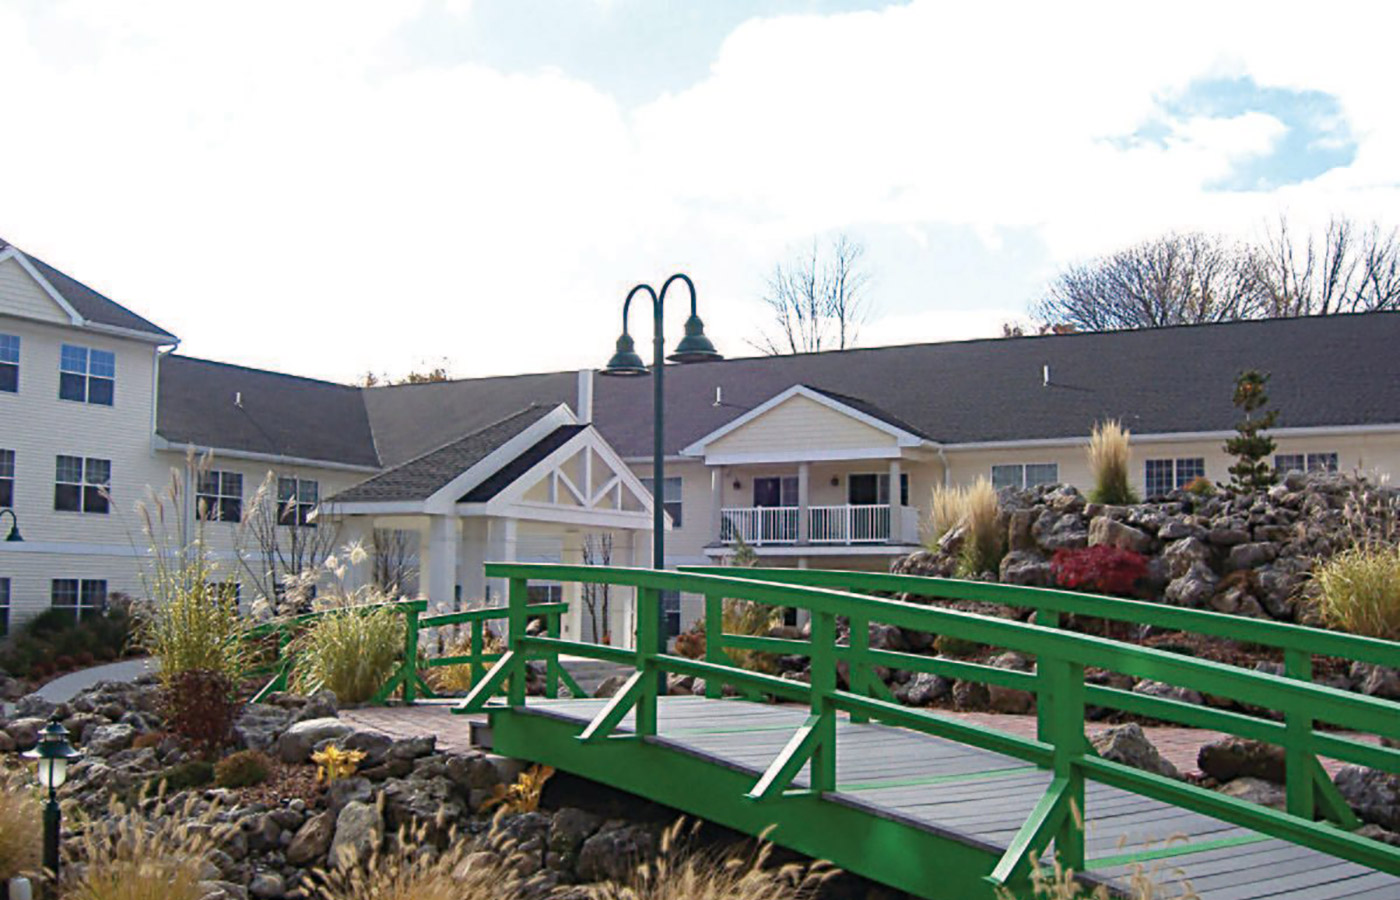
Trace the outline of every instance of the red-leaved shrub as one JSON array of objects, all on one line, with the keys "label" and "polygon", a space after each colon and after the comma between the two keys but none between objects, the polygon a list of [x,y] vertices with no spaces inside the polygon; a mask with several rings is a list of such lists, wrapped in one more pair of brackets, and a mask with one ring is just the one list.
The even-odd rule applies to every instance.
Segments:
[{"label": "red-leaved shrub", "polygon": [[1081,549],[1061,549],[1056,552],[1051,563],[1051,571],[1058,585],[1067,588],[1111,595],[1131,595],[1137,582],[1147,575],[1147,558],[1137,552],[1107,545],[1098,545]]}]

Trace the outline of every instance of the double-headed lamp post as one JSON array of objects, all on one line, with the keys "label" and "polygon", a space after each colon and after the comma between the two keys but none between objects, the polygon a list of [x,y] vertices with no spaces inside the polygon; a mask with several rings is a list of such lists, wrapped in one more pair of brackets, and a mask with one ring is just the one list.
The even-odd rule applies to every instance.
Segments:
[{"label": "double-headed lamp post", "polygon": [[[37,761],[37,773],[40,784],[49,791],[43,815],[43,863],[55,887],[58,883],[60,864],[59,848],[61,817],[56,791],[66,782],[68,762],[81,754],[68,743],[69,733],[55,716],[39,735],[39,740],[35,748],[23,755]],[[56,897],[56,887],[52,895]]]},{"label": "double-headed lamp post", "polygon": [[5,509],[0,509],[0,522],[6,514],[10,517],[11,525],[9,532],[5,538],[5,542],[19,543],[23,541],[18,528],[17,516],[12,509],[7,508]]},{"label": "double-headed lamp post", "polygon": [[628,332],[628,314],[632,300],[639,293],[646,293],[652,301],[654,327],[652,375],[653,379],[653,522],[652,567],[658,569],[665,568],[664,513],[665,480],[664,475],[664,366],[663,307],[668,290],[677,281],[683,282],[690,293],[690,315],[685,324],[685,335],[669,358],[673,362],[687,363],[713,361],[722,358],[704,332],[704,326],[696,311],[696,291],[693,281],[685,274],[677,273],[666,280],[659,293],[646,284],[638,284],[627,294],[623,311],[623,331],[616,343],[616,351],[600,374],[611,376],[645,376],[649,370],[635,350],[634,342]]}]

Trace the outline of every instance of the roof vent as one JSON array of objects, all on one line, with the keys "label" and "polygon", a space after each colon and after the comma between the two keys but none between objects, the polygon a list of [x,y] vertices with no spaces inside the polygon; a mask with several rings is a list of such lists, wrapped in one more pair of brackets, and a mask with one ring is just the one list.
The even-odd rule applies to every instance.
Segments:
[{"label": "roof vent", "polygon": [[1047,388],[1051,383],[1051,373],[1049,363],[1043,365],[1042,374],[1043,379],[1042,386]]},{"label": "roof vent", "polygon": [[242,402],[242,396],[241,391],[237,391],[239,392],[235,392],[234,402],[234,406],[241,409],[243,405]]},{"label": "roof vent", "polygon": [[722,386],[716,386],[715,391],[715,398],[713,403],[713,407],[718,408],[723,406],[722,390]]}]

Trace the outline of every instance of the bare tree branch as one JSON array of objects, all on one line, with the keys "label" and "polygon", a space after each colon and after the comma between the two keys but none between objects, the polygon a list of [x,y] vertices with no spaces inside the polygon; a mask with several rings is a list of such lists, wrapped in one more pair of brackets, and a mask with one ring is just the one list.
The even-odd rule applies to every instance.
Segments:
[{"label": "bare tree branch", "polygon": [[864,246],[842,234],[834,238],[826,249],[815,238],[810,250],[774,267],[763,299],[772,314],[773,332],[764,331],[750,344],[768,355],[792,354],[851,347],[857,339],[860,326],[868,319],[871,312],[868,289],[872,276],[864,262]]}]

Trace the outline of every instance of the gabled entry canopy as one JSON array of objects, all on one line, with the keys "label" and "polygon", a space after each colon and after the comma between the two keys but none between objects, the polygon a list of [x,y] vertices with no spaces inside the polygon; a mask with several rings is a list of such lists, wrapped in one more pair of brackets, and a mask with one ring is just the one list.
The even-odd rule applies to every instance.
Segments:
[{"label": "gabled entry canopy", "polygon": [[567,405],[550,408],[531,406],[449,444],[401,464],[328,499],[324,511],[332,515],[410,515],[414,514],[506,517],[602,527],[649,528],[652,500],[648,491],[592,426],[579,422]]}]

